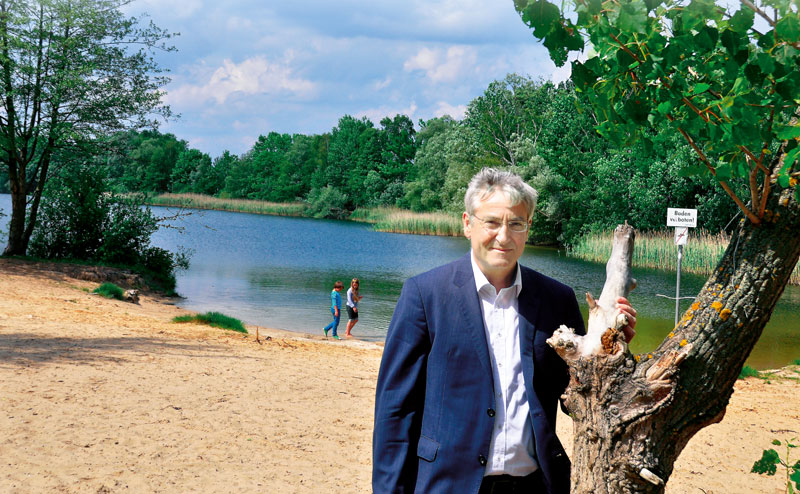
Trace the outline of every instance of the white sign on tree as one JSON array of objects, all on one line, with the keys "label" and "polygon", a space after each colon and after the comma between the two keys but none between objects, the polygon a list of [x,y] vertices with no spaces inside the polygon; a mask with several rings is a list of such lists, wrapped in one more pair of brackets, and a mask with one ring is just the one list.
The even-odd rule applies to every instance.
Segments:
[{"label": "white sign on tree", "polygon": [[697,227],[697,209],[668,208],[667,213],[667,226],[678,227]]},{"label": "white sign on tree", "polygon": [[687,244],[688,238],[688,230],[697,226],[697,209],[667,208],[667,226],[675,227],[675,243],[678,249],[677,256],[677,271],[675,321],[677,327],[679,313],[680,291],[680,275],[683,246]]}]

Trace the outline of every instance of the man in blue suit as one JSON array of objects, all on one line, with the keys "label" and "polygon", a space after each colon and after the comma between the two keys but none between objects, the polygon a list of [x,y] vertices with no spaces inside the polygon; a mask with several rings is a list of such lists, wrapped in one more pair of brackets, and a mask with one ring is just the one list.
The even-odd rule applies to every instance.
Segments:
[{"label": "man in blue suit", "polygon": [[[583,333],[584,325],[573,290],[557,281],[519,264],[538,194],[515,174],[486,168],[472,178],[465,197],[464,231],[472,250],[461,259],[409,279],[404,286],[389,327],[377,385],[373,447],[373,493],[477,494],[524,493],[568,494],[570,487],[570,463],[555,433],[557,404],[569,381],[567,366],[545,341],[561,323]],[[632,337],[636,311],[621,297],[617,307],[630,318],[625,336]]]}]

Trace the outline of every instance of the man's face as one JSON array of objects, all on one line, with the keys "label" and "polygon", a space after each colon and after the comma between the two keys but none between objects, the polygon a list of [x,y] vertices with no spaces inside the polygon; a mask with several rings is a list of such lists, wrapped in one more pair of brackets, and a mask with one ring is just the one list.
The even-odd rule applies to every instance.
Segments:
[{"label": "man's face", "polygon": [[[511,207],[511,202],[505,193],[501,191],[497,191],[484,200],[478,203],[473,216],[464,213],[462,218],[465,236],[470,239],[474,259],[482,272],[495,287],[499,288],[496,283],[510,285],[512,275],[517,262],[523,252],[528,232],[513,232],[509,225],[521,222],[528,225],[527,211],[523,202]],[[492,225],[501,227],[495,231],[489,231]]]}]

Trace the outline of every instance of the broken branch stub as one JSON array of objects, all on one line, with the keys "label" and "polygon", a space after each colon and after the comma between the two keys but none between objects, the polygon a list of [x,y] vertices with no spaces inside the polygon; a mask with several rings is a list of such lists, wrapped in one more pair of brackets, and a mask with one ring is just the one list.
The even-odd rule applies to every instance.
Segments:
[{"label": "broken branch stub", "polygon": [[635,235],[634,228],[626,223],[615,228],[611,255],[606,266],[606,280],[599,299],[594,299],[590,293],[586,294],[589,310],[587,334],[583,336],[575,334],[574,329],[561,325],[547,341],[564,360],[572,361],[582,356],[618,354],[623,352],[628,348],[621,330],[627,323],[627,318],[616,310],[616,301],[618,297],[625,297],[636,287],[636,280],[631,277],[631,264]]}]

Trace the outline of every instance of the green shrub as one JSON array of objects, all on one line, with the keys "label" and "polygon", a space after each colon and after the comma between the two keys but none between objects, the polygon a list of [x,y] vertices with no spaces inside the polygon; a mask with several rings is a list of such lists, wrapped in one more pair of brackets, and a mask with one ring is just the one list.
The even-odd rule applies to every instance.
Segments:
[{"label": "green shrub", "polygon": [[307,200],[309,213],[316,218],[320,218],[343,219],[347,217],[348,213],[346,206],[348,198],[345,194],[335,187],[331,186],[327,186],[320,189],[313,189],[309,192]]},{"label": "green shrub", "polygon": [[195,322],[205,324],[212,326],[235,331],[247,334],[248,332],[241,321],[235,318],[216,312],[205,312],[207,313],[192,315],[176,316],[172,321],[176,323]]},{"label": "green shrub", "polygon": [[759,371],[747,365],[745,365],[740,372],[739,377],[739,379],[744,379],[748,377],[760,377],[760,375]]},{"label": "green shrub", "polygon": [[109,282],[105,282],[92,291],[104,297],[111,299],[111,298],[120,300],[124,300],[124,292],[122,288],[113,283]]},{"label": "green shrub", "polygon": [[138,206],[143,199],[136,195],[123,197],[110,193],[103,168],[86,162],[74,163],[65,163],[47,184],[40,207],[38,220],[29,244],[29,255],[43,259],[83,261],[129,268],[144,276],[152,287],[174,295],[176,270],[188,268],[188,256],[185,252],[175,254],[150,245],[150,237],[158,228],[158,220],[150,209]]}]

